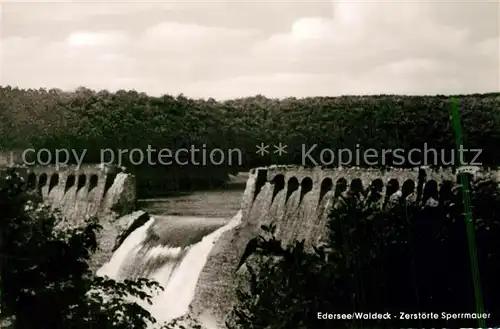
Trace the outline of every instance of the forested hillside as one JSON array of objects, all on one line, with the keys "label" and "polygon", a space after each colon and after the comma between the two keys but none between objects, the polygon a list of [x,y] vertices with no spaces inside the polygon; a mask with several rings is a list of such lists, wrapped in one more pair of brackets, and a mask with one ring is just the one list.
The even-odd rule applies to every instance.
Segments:
[{"label": "forested hillside", "polygon": [[[99,161],[99,150],[107,148],[120,149],[171,149],[205,146],[208,151],[215,148],[224,150],[239,149],[243,155],[240,167],[235,158],[230,166],[228,162],[210,168],[217,175],[207,175],[206,166],[201,170],[192,165],[178,166],[175,170],[198,172],[199,181],[214,180],[213,185],[221,184],[226,173],[273,163],[289,163],[302,164],[303,150],[317,144],[314,155],[324,148],[334,149],[349,148],[402,149],[422,148],[425,142],[429,148],[452,149],[456,147],[453,127],[451,123],[451,104],[449,96],[359,96],[271,99],[260,96],[219,102],[212,99],[200,100],[177,96],[152,97],[135,91],[99,92],[80,87],[75,93],[56,90],[25,90],[9,87],[1,87],[0,93],[0,147],[5,150],[32,148],[50,148],[87,149],[85,160],[89,162]],[[496,150],[500,142],[500,93],[458,95],[463,130],[468,148],[483,149],[480,161],[489,165],[498,164],[500,159]],[[279,157],[273,153],[273,144],[287,144],[287,153]],[[269,154],[264,156],[256,154],[256,145],[261,143],[270,144]],[[179,187],[194,184],[188,180],[174,183]],[[173,165],[158,170],[173,172]],[[388,158],[387,165],[393,165]]]}]

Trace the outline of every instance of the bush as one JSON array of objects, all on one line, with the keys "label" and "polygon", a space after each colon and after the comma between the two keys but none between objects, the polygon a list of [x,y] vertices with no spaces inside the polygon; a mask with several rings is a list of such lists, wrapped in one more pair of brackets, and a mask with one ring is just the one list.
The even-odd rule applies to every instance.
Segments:
[{"label": "bush", "polygon": [[[460,189],[451,194],[418,199],[414,196],[403,198],[397,196],[384,200],[373,191],[342,194],[332,211],[330,217],[328,242],[312,251],[304,249],[302,241],[282,249],[274,236],[270,239],[259,238],[260,253],[256,256],[258,266],[248,266],[252,278],[249,289],[239,288],[238,303],[231,315],[226,327],[233,329],[268,328],[367,328],[436,327],[478,327],[478,320],[457,319],[446,322],[442,320],[399,320],[400,312],[427,312],[475,313],[476,305],[468,244],[468,235],[465,223],[465,209]],[[500,323],[500,303],[494,298],[500,294],[499,276],[500,246],[497,242],[500,235],[500,189],[494,181],[476,181],[471,188],[473,192],[471,199],[473,224],[481,283],[484,311],[492,316],[485,321],[488,326]],[[375,312],[392,314],[392,321],[318,320],[318,312],[342,314],[357,312]],[[263,227],[272,233],[275,227]]]}]

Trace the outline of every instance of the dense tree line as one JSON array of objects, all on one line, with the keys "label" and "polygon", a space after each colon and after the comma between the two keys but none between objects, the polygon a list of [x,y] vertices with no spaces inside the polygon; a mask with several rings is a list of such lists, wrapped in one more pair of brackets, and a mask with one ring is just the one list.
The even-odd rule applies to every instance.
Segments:
[{"label": "dense tree line", "polygon": [[[259,241],[259,252],[246,263],[251,274],[250,286],[239,289],[239,302],[228,322],[228,329],[267,328],[315,328],[396,328],[455,327],[482,328],[500,325],[499,280],[500,246],[497,241],[500,234],[500,189],[495,181],[475,181],[471,188],[472,228],[468,231],[466,223],[467,208],[460,188],[453,193],[419,200],[394,197],[381,207],[375,193],[343,193],[330,215],[329,235],[326,243],[312,250],[305,249],[301,241],[286,247],[273,235],[263,233]],[[332,320],[318,319],[318,312],[336,314],[352,314],[356,312],[391,314],[391,320]],[[452,318],[447,321],[440,317],[442,312],[458,314],[471,313],[489,313],[490,317],[482,323],[476,319]],[[440,318],[400,320],[400,311],[413,314],[434,312]],[[471,251],[477,256],[478,276],[474,271],[475,266],[470,257]],[[474,247],[470,250],[468,238],[475,233]],[[474,291],[475,282],[480,284],[478,296]],[[273,234],[275,226],[262,228]]]},{"label": "dense tree line", "polygon": [[[451,118],[451,105],[449,96],[357,96],[271,99],[260,96],[224,101],[192,99],[180,95],[176,97],[171,96],[153,97],[135,91],[97,92],[82,87],[71,93],[55,90],[23,90],[4,86],[0,91],[0,149],[14,149],[37,148],[87,150],[85,158],[87,162],[99,162],[101,149],[140,149],[146,152],[148,146],[155,150],[167,148],[173,151],[193,145],[200,150],[204,147],[209,152],[215,148],[225,150],[225,161],[220,165],[205,166],[187,165],[157,165],[155,170],[178,171],[166,181],[173,188],[189,185],[186,181],[172,182],[172,177],[185,177],[188,172],[198,178],[189,180],[195,186],[212,179],[212,185],[221,185],[228,173],[263,165],[284,163],[313,165],[317,163],[324,164],[330,159],[321,162],[319,156],[323,148],[359,150],[370,148],[381,149],[423,149],[425,142],[428,148],[452,150],[456,147]],[[500,141],[500,93],[457,95],[467,148],[483,149],[480,161],[487,165],[497,165],[500,161],[495,147]],[[415,166],[410,163],[397,161],[388,154],[380,165]],[[263,156],[256,154],[256,146],[261,143],[270,144],[269,153]],[[274,153],[273,144],[287,144],[287,153],[280,156]],[[241,150],[241,167],[237,153],[228,155],[231,149]],[[310,158],[302,156],[316,144]],[[413,154],[412,161],[422,160],[423,155]],[[144,173],[147,169],[140,165],[131,167]],[[152,153],[152,160],[158,163],[158,151]],[[123,165],[128,166],[129,154],[125,154]],[[193,162],[185,156],[180,161]],[[203,160],[200,151],[196,161]],[[136,154],[132,161],[138,161],[140,157]],[[367,165],[361,157],[359,165]],[[206,176],[207,168],[214,174]],[[150,179],[148,183],[162,184]],[[339,165],[336,159],[331,165]],[[216,155],[215,161],[222,159]],[[152,176],[162,176],[155,172]]]}]

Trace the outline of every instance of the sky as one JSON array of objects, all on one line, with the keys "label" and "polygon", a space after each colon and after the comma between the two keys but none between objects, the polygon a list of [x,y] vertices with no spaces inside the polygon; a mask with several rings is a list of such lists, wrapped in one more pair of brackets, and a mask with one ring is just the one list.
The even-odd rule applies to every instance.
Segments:
[{"label": "sky", "polygon": [[493,92],[500,91],[500,1],[424,1],[259,1],[136,1],[35,1],[25,2],[4,0],[1,5],[1,23],[0,84],[29,88],[57,88],[68,90],[81,86],[98,90],[132,89],[157,96],[166,94],[202,98],[228,99],[261,94],[272,98],[380,94],[451,94]]}]

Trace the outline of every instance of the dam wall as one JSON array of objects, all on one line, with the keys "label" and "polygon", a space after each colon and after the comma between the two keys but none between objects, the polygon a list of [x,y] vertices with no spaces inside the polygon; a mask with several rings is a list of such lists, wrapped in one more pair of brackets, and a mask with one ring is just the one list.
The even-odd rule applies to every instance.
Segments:
[{"label": "dam wall", "polygon": [[390,168],[385,170],[353,168],[327,169],[321,168],[307,168],[292,166],[275,166],[263,168],[256,168],[250,172],[242,203],[242,223],[232,230],[225,232],[215,244],[200,275],[194,299],[191,305],[194,315],[201,318],[208,317],[217,322],[220,328],[224,327],[224,319],[234,304],[236,287],[246,280],[245,269],[235,270],[244,252],[248,241],[261,233],[260,226],[264,224],[276,223],[276,236],[286,244],[296,240],[304,240],[307,246],[315,245],[326,236],[327,219],[329,212],[341,195],[356,195],[362,198],[369,195],[378,196],[379,207],[385,207],[393,200],[403,198],[424,204],[434,200],[438,202],[450,196],[457,183],[459,173],[470,175],[475,179],[492,179],[500,182],[500,175],[499,171],[473,167],[463,167],[458,170],[445,168],[433,170],[421,168],[410,169],[398,169]]},{"label": "dam wall", "polygon": [[24,177],[30,190],[38,190],[42,196],[45,203],[49,204],[54,209],[58,209],[63,217],[76,224],[88,217],[109,214],[123,215],[132,211],[134,207],[136,198],[135,191],[135,181],[134,176],[123,172],[119,168],[96,165],[78,166],[70,166],[58,168],[50,166],[19,167],[17,169]]},{"label": "dam wall", "polygon": [[385,170],[356,168],[346,168],[326,169],[319,167],[308,168],[292,166],[277,166],[266,168],[255,168],[255,187],[250,199],[245,205],[244,218],[248,223],[258,225],[275,223],[277,227],[276,236],[286,244],[296,240],[305,240],[306,245],[314,245],[318,243],[326,229],[328,214],[341,195],[355,195],[362,199],[372,196],[378,198],[378,207],[385,207],[392,201],[402,198],[415,202],[426,203],[431,199],[441,201],[449,197],[459,181],[459,173],[466,174],[473,179],[492,179],[500,182],[500,171],[465,165],[459,169],[444,168],[436,169],[421,168],[407,169],[389,168]]}]

